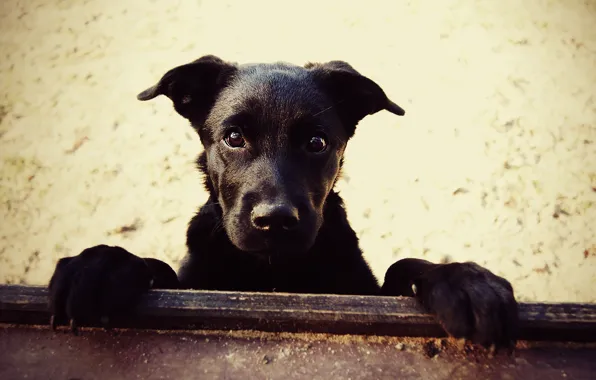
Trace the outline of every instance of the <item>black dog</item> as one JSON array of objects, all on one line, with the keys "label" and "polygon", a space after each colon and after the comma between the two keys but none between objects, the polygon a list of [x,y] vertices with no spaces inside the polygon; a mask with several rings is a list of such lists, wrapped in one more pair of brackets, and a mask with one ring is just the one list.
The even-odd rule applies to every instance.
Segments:
[{"label": "black dog", "polygon": [[393,264],[387,272],[383,286],[379,286],[360,251],[356,234],[349,225],[341,198],[333,189],[341,170],[344,151],[360,120],[383,109],[402,116],[405,111],[389,100],[381,88],[342,61],[296,66],[284,63],[239,65],[226,62],[214,56],[207,56],[168,71],[156,85],[140,93],[137,99],[145,101],[164,94],[171,100],[177,112],[191,122],[205,148],[198,160],[210,197],[190,223],[187,234],[188,253],[178,275],[166,264],[156,259],[142,259],[121,248],[102,245],[86,249],[78,256],[60,259],[49,285],[52,325],[70,320],[74,331],[77,323],[88,323],[129,311],[141,294],[151,288],[185,288],[221,290],[416,296],[426,308],[435,313],[448,333],[488,346],[510,347],[515,343],[518,320],[517,305],[510,282],[473,263],[434,264],[423,260],[406,259]]}]

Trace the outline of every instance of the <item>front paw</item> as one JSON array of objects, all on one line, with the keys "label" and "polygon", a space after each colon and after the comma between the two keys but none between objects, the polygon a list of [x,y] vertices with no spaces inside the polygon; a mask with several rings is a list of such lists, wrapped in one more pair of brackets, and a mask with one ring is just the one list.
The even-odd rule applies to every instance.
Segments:
[{"label": "front paw", "polygon": [[505,279],[495,275],[486,269],[474,263],[468,262],[439,265],[425,272],[413,281],[412,289],[423,305],[437,316],[444,329],[452,336],[466,339],[486,347],[493,345],[497,348],[507,348],[512,349],[515,345],[518,327],[518,307],[511,284]]},{"label": "front paw", "polygon": [[57,264],[49,285],[49,305],[52,317],[50,323],[54,329],[56,325],[69,322],[73,333],[77,333],[77,325],[91,323],[96,324],[101,322],[105,325],[110,318],[129,311],[142,294],[151,287],[152,275],[149,267],[143,259],[132,254],[122,248],[100,245],[85,250],[76,256],[61,259]]}]

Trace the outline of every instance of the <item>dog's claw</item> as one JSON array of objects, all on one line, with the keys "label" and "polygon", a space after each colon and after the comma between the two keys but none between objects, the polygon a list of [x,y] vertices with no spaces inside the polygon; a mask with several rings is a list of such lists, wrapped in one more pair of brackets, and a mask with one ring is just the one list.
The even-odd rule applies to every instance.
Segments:
[{"label": "dog's claw", "polygon": [[70,329],[73,334],[77,336],[79,335],[78,328],[74,319],[71,319],[70,322]]}]

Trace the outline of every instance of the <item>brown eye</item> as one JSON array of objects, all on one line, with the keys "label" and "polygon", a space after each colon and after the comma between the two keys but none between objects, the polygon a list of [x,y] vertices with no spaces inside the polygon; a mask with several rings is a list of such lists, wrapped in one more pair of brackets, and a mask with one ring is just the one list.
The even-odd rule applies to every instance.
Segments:
[{"label": "brown eye", "polygon": [[245,142],[244,138],[241,133],[237,130],[230,130],[226,135],[224,139],[225,143],[230,147],[235,148],[240,148],[245,146]]},{"label": "brown eye", "polygon": [[328,144],[327,143],[326,138],[322,135],[316,135],[312,137],[311,137],[309,141],[306,146],[307,151],[311,152],[312,153],[321,153],[326,150]]}]

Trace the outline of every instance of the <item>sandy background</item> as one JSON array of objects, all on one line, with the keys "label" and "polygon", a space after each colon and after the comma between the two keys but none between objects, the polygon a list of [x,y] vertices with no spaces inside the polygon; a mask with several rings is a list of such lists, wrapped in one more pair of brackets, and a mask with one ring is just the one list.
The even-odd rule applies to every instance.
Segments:
[{"label": "sandy background", "polygon": [[420,257],[435,261],[474,260],[512,281],[520,300],[596,301],[596,1],[563,0],[441,1],[221,1],[2,0],[0,8],[0,282],[46,284],[58,258],[77,254],[85,247],[101,243],[121,245],[139,255],[161,258],[176,267],[185,253],[185,225],[206,196],[192,162],[202,147],[192,129],[175,113],[166,97],[145,104],[134,99],[137,93],[152,84],[168,69],[209,53],[237,62],[276,61],[304,62],[343,59],[380,84],[391,98],[407,110],[405,119],[383,112],[364,120],[348,148],[345,175],[339,186],[362,246],[376,274],[382,277],[388,265],[403,257]]}]

